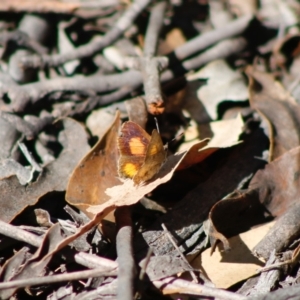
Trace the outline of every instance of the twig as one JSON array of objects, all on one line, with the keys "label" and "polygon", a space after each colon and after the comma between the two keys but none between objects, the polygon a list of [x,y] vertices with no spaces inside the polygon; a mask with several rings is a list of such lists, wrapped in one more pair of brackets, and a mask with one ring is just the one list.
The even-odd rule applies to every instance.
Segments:
[{"label": "twig", "polygon": [[134,296],[134,290],[133,292],[135,273],[136,273],[135,264],[133,257],[132,242],[132,226],[130,212],[130,208],[126,206],[116,208],[115,214],[118,231],[116,238],[116,244],[118,259],[119,268],[118,275],[118,280],[117,299],[124,300],[132,300]]},{"label": "twig", "polygon": [[[114,295],[112,298],[107,298],[109,299],[115,299],[116,291],[117,291],[118,279],[116,279],[111,282],[107,284],[104,284],[93,290],[89,292],[82,292],[82,293],[77,295],[77,297],[73,300],[84,300],[97,299],[101,299],[105,298],[106,299],[107,295]],[[98,296],[104,295],[104,293],[106,297],[101,298]]]},{"label": "twig", "polygon": [[17,115],[3,111],[0,111],[0,117],[7,121],[8,122],[20,132],[24,134],[25,135],[27,139],[33,139],[36,133],[33,127],[33,125],[26,121],[21,117]]},{"label": "twig", "polygon": [[0,37],[0,43],[1,45],[5,45],[10,42],[14,42],[17,46],[22,47],[24,47],[35,52],[39,54],[46,54],[47,52],[47,48],[41,45],[40,43],[33,39],[28,36],[29,35],[24,32],[19,30],[13,30],[15,31],[5,32],[1,32]]},{"label": "twig", "polygon": [[0,234],[2,234],[11,238],[27,243],[36,247],[39,247],[42,242],[42,237],[37,236],[31,233],[27,232],[7,223],[0,220]]},{"label": "twig", "polygon": [[273,264],[270,265],[262,268],[256,271],[259,273],[267,271],[278,268],[281,268],[282,266],[289,265],[292,267],[294,267],[300,260],[300,245],[298,245],[296,249],[293,251],[291,259],[286,260],[286,261]]},{"label": "twig", "polygon": [[16,111],[23,111],[28,104],[35,104],[45,96],[57,91],[65,92],[76,91],[81,91],[87,94],[92,92],[92,96],[95,96],[95,93],[101,93],[113,91],[125,86],[129,86],[135,88],[141,84],[141,74],[137,71],[132,70],[123,73],[111,75],[103,76],[96,75],[87,77],[79,76],[75,76],[71,78],[57,78],[40,82],[31,83],[20,86],[2,87],[3,93],[7,89],[12,104],[11,105],[12,109]]},{"label": "twig", "polygon": [[161,114],[164,109],[164,103],[161,90],[160,81],[160,73],[167,65],[168,60],[164,57],[154,57],[156,51],[158,40],[159,34],[163,24],[164,13],[166,8],[166,2],[162,2],[155,5],[152,10],[145,38],[144,55],[143,57],[138,59],[138,64],[143,76],[143,82],[145,94],[145,97],[149,112],[153,114]]},{"label": "twig", "polygon": [[172,277],[168,277],[157,281],[153,281],[153,284],[165,294],[181,293],[183,294],[196,295],[210,297],[215,297],[215,299],[230,300],[246,300],[248,297],[241,295],[235,293],[220,289],[209,287],[195,283],[180,279]]},{"label": "twig", "polygon": [[176,78],[176,76],[185,74],[187,72],[199,68],[213,60],[217,59],[226,58],[230,56],[238,53],[245,49],[247,45],[247,41],[243,38],[234,38],[236,39],[224,40],[220,41],[220,42],[197,56],[188,60],[186,60],[181,64],[174,65],[172,69],[169,69],[164,72],[161,77],[161,80],[165,82]]},{"label": "twig", "polygon": [[153,252],[153,251],[150,247],[147,253],[146,257],[140,271],[139,278],[139,280],[143,280],[146,273],[146,270],[150,260],[151,256]]},{"label": "twig", "polygon": [[[181,258],[187,265],[190,269],[193,269],[190,266],[190,265],[186,258],[180,250],[178,246],[173,237],[166,227],[165,224],[162,223],[161,225],[164,231],[168,237],[170,241],[173,245],[174,247],[177,251]],[[198,283],[198,281],[197,277],[193,271],[191,270],[189,272],[195,283]]]},{"label": "twig", "polygon": [[114,27],[109,30],[103,37],[101,40],[87,45],[81,46],[74,50],[67,53],[59,54],[38,56],[24,57],[22,60],[23,66],[26,67],[36,68],[53,67],[58,66],[72,60],[79,59],[92,56],[104,48],[110,45],[120,37],[123,33],[126,30],[130,27],[136,18],[146,7],[152,0],[137,0],[132,3],[117,22]]},{"label": "twig", "polygon": [[[117,90],[123,87],[127,88],[127,94],[141,85],[142,81],[140,73],[134,70],[131,70],[118,74],[103,76],[98,75],[85,77],[80,76],[71,78],[62,78],[47,80],[40,82],[27,84],[20,86],[13,84],[8,84],[4,86],[0,86],[2,94],[7,92],[12,103],[11,108],[15,111],[23,111],[26,106],[31,103],[34,104],[47,95],[56,91],[68,92],[73,91],[82,91],[86,93],[91,90],[94,93],[102,93]],[[240,34],[244,31],[253,16],[244,17],[232,22],[223,28],[212,31],[190,41],[179,47],[167,57],[172,61],[173,57],[173,70],[166,70],[162,75],[160,80],[164,82],[175,78],[178,74],[182,75],[186,72],[200,67],[213,59],[226,57],[233,54],[237,53],[246,47],[246,41],[243,39],[235,39],[222,42],[204,52],[198,56],[179,65],[180,60],[186,58],[191,55],[212,45],[217,42],[229,37]],[[110,103],[123,97],[125,93],[122,91],[111,97],[107,95],[108,99],[102,101],[98,97],[96,102],[101,105]],[[174,62],[174,54],[176,58]]]},{"label": "twig", "polygon": [[[296,204],[292,206],[282,215],[278,218],[275,224],[262,240],[258,243],[252,251],[254,252],[256,256],[263,257],[266,261],[269,257],[271,252],[275,249],[276,253],[282,252],[300,233],[300,225],[298,221],[300,212],[300,204],[296,203]],[[298,258],[296,250],[299,251],[298,247],[293,253],[293,257]]]},{"label": "twig", "polygon": [[36,172],[34,171],[41,172],[43,170],[37,162],[33,156],[32,153],[30,153],[28,149],[23,142],[18,142],[18,145],[23,154],[32,167],[32,172]]},{"label": "twig", "polygon": [[[24,14],[24,15],[18,24],[19,31],[20,30],[31,37],[31,44],[35,49],[40,48],[38,43],[43,43],[48,34],[51,27],[49,18],[46,18],[39,15],[29,14]],[[8,71],[11,77],[16,81],[20,83],[24,83],[34,81],[37,75],[37,70],[23,68],[20,62],[22,58],[28,56],[33,55],[33,52],[30,50],[22,49],[18,48],[9,58]],[[39,53],[36,55],[42,55],[47,53]]]},{"label": "twig", "polygon": [[75,254],[74,258],[77,263],[89,268],[102,268],[102,270],[105,269],[113,269],[118,268],[118,263],[115,261],[101,257],[98,256],[94,254],[90,254],[85,252],[80,252],[76,254]]},{"label": "twig", "polygon": [[[92,108],[100,104],[105,105],[116,101],[138,87],[143,82],[140,73],[134,70],[131,70],[118,74],[103,76],[96,75],[87,77],[80,76],[71,78],[62,78],[47,80],[40,82],[27,84],[20,86],[11,86],[8,91],[9,97],[12,102],[11,106],[14,111],[22,111],[29,103],[34,104],[40,100],[46,95],[55,91],[80,91],[84,92],[91,91],[100,93],[118,90],[113,93],[96,97],[91,106]],[[186,72],[200,67],[205,64],[215,59],[224,58],[242,51],[247,45],[246,39],[241,38],[223,41],[192,59],[185,61],[173,71],[169,69],[162,73],[161,80],[163,82],[174,79],[178,74],[182,75]]]},{"label": "twig", "polygon": [[[279,270],[274,270],[270,272],[261,273],[256,283],[247,293],[247,294],[250,298],[256,298],[258,295],[262,295],[267,293],[274,289],[274,288],[276,284],[279,280],[280,274]],[[266,261],[266,266],[271,266],[274,262],[278,261],[278,257],[277,259],[275,255],[275,249],[271,254],[267,262]]]},{"label": "twig", "polygon": [[174,51],[171,55],[173,58],[170,63],[175,62],[181,61],[200,51],[201,51],[223,40],[231,38],[239,35],[243,33],[253,18],[253,15],[246,15],[242,17],[229,23],[225,26],[202,34],[196,37],[188,42],[177,48]]},{"label": "twig", "polygon": [[28,286],[32,286],[39,285],[55,283],[65,281],[70,281],[83,279],[87,279],[92,277],[109,276],[114,276],[118,275],[116,270],[107,271],[103,271],[103,269],[98,269],[97,267],[97,269],[81,271],[64,274],[45,276],[47,277],[36,277],[13,281],[0,283],[0,290],[2,289],[13,288],[19,288]]}]

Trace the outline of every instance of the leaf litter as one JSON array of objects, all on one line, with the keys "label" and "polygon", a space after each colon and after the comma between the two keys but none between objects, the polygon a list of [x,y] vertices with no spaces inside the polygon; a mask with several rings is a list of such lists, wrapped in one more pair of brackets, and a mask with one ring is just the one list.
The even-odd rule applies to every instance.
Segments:
[{"label": "leaf litter", "polygon": [[[277,1],[248,5],[240,1],[231,6],[216,2],[202,3],[191,2],[169,3],[138,0],[129,3],[115,1],[98,3],[92,8],[83,4],[41,3],[36,7],[31,1],[24,5],[15,0],[12,7],[5,2],[0,8],[12,18],[3,15],[0,34],[1,54],[0,91],[0,184],[1,190],[0,299],[96,299],[108,297],[119,299],[158,299],[206,297],[218,299],[284,299],[297,294],[299,267],[298,185],[299,177],[299,99],[297,66],[299,62],[298,2]],[[121,177],[127,172],[126,164],[135,169],[134,160],[119,164],[121,152],[118,145],[122,124],[129,120],[129,127],[136,123],[149,134],[154,131],[157,138],[141,144],[142,129],[138,135],[127,129],[123,152],[145,156],[138,179]],[[166,161],[152,161],[165,156],[156,151],[166,151]],[[52,15],[56,16],[54,23],[49,23]],[[164,143],[164,149],[156,131]]]}]

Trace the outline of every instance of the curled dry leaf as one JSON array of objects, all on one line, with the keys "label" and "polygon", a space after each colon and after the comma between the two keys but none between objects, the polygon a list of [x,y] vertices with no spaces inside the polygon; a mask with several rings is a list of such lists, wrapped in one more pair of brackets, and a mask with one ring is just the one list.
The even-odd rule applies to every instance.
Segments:
[{"label": "curled dry leaf", "polygon": [[219,239],[223,244],[225,250],[231,249],[226,238],[226,237],[235,235],[250,229],[251,227],[265,222],[266,218],[265,210],[263,206],[257,199],[257,195],[256,191],[251,190],[243,194],[239,192],[236,195],[229,198],[218,201],[211,209],[209,214],[209,218],[207,222],[207,229],[212,247],[212,253],[215,249],[216,243]]},{"label": "curled dry leaf", "polygon": [[245,70],[250,80],[249,89],[251,107],[257,110],[268,123],[270,144],[270,158],[274,159],[289,150],[300,145],[300,135],[299,131],[300,125],[300,107],[296,103],[293,97],[283,88],[279,82],[276,82],[273,76],[269,74],[255,70],[253,67],[250,66]]}]

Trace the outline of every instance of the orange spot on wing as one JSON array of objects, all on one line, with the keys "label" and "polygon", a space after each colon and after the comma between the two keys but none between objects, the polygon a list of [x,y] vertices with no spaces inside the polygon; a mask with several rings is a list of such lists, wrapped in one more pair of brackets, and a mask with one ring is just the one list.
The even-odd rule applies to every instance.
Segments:
[{"label": "orange spot on wing", "polygon": [[134,177],[138,170],[136,166],[137,165],[135,165],[131,163],[127,163],[123,166],[123,170],[122,171],[128,176],[126,177],[132,178]]},{"label": "orange spot on wing", "polygon": [[136,155],[141,155],[145,154],[146,150],[146,146],[142,143],[141,139],[139,138],[132,137],[130,141],[129,140],[129,145],[131,154]]}]

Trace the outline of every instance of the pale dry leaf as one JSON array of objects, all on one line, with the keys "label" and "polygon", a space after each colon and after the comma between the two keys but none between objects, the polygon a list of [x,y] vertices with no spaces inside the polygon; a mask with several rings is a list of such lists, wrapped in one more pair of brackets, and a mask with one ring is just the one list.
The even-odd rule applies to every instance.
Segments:
[{"label": "pale dry leaf", "polygon": [[274,221],[250,230],[241,234],[228,239],[231,247],[230,252],[222,252],[217,248],[213,255],[210,255],[211,250],[210,248],[204,251],[201,255],[191,262],[193,268],[204,270],[207,275],[218,288],[227,288],[240,281],[250,277],[256,274],[257,269],[265,264],[251,254],[251,250],[266,234],[274,224]]},{"label": "pale dry leaf", "polygon": [[[246,101],[248,98],[248,91],[244,79],[240,73],[231,69],[227,63],[223,60],[215,60],[204,67],[198,72],[188,76],[188,85],[186,97],[186,110],[190,113],[192,118],[199,124],[217,119],[218,113],[218,107],[221,102],[226,101]],[[206,84],[203,83],[203,80],[207,80]]]},{"label": "pale dry leaf", "polygon": [[[196,136],[198,131],[198,139],[192,139],[182,144],[178,150],[183,151],[189,148],[194,144],[199,143],[199,132],[203,138],[211,138],[206,147],[207,148],[211,148],[215,147],[222,148],[230,147],[238,143],[239,137],[243,133],[244,123],[242,117],[239,113],[235,119],[224,120],[212,122],[208,124],[196,126],[195,122],[193,126],[193,134],[190,128],[186,129],[189,131],[189,136]],[[205,134],[201,131],[205,127],[209,127],[209,133]]]}]

